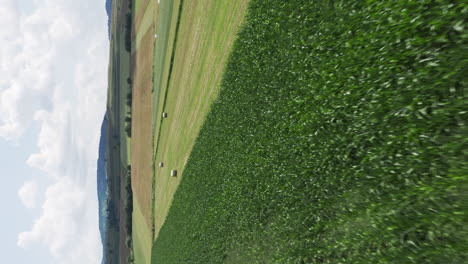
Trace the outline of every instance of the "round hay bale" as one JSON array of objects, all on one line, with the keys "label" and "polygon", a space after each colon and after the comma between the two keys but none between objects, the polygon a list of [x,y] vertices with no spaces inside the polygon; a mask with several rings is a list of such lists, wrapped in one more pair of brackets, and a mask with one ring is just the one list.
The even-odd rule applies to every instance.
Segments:
[{"label": "round hay bale", "polygon": [[159,167],[163,167],[164,165],[164,163],[163,162],[159,162]]},{"label": "round hay bale", "polygon": [[171,170],[171,175],[172,177],[176,177],[177,175],[177,170]]},{"label": "round hay bale", "polygon": [[168,116],[167,112],[163,112],[162,115],[163,118],[167,118]]}]

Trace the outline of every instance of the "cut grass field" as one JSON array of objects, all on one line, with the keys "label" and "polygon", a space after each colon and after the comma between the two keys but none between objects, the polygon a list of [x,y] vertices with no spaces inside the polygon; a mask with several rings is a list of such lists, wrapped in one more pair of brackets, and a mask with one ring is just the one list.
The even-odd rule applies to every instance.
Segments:
[{"label": "cut grass field", "polygon": [[[218,98],[213,103],[185,167],[184,144],[192,120],[184,118],[196,112],[196,108],[183,112],[190,103],[170,94],[178,88],[169,87],[166,105],[169,119],[163,121],[156,159],[170,163],[156,177],[156,204],[170,205],[170,194],[180,180],[168,177],[168,170],[183,167],[183,178],[177,190],[168,215],[153,248],[153,263],[464,263],[468,257],[468,220],[466,210],[468,187],[468,128],[467,71],[465,22],[461,19],[467,10],[467,5],[428,1],[274,1],[252,0],[246,24],[240,34],[227,67]],[[197,79],[179,77],[181,89]],[[184,76],[176,68],[174,63],[174,76]],[[162,208],[157,211],[156,217],[165,216]],[[175,58],[181,53],[177,47]]]},{"label": "cut grass field", "polygon": [[134,202],[133,213],[133,238],[132,236],[134,254],[135,258],[135,263],[138,264],[151,263],[151,248],[153,243],[151,235],[151,231],[148,227],[148,225],[137,203]]},{"label": "cut grass field", "polygon": [[158,114],[160,109],[159,104],[161,94],[164,94],[167,85],[170,66],[171,55],[173,52],[174,45],[173,45],[176,33],[177,20],[180,8],[181,0],[176,0],[172,1],[165,1],[161,2],[154,18],[155,32],[158,36],[155,40],[155,46],[153,62],[153,127],[154,131],[159,131],[156,127],[159,123],[159,118]]}]

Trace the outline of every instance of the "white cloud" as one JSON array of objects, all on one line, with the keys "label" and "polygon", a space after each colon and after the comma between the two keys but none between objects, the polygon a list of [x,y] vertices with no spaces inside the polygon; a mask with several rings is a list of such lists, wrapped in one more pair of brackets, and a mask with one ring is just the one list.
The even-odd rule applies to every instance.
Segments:
[{"label": "white cloud", "polygon": [[53,257],[64,263],[70,264],[79,263],[100,263],[100,249],[99,234],[94,230],[87,227],[94,224],[89,221],[94,221],[97,209],[87,198],[86,190],[75,184],[65,177],[47,189],[46,196],[46,202],[42,205],[43,215],[35,221],[31,231],[23,232],[18,236],[18,245],[25,248],[38,241],[48,246]]},{"label": "white cloud", "polygon": [[[18,245],[26,249],[44,244],[58,263],[100,263],[102,255],[102,247],[99,236],[96,185],[96,166],[100,128],[105,109],[107,89],[107,71],[109,48],[107,36],[107,19],[104,7],[105,0],[37,0],[28,14],[22,13],[18,8],[15,0],[0,0],[0,24],[5,26],[0,27],[0,38],[3,42],[0,46],[0,138],[21,143],[23,133],[33,127],[38,127],[37,152],[30,155],[26,162],[30,166],[45,173],[50,178],[26,182],[17,193],[26,208],[38,207],[42,209],[40,216],[31,222],[32,228],[18,235]],[[40,180],[51,184],[47,189],[42,206],[38,206],[37,199],[40,194],[37,187]]]},{"label": "white cloud", "polygon": [[38,184],[34,181],[28,181],[23,184],[23,186],[19,189],[18,194],[18,195],[24,206],[28,208],[32,208],[36,207],[39,189],[38,188]]}]

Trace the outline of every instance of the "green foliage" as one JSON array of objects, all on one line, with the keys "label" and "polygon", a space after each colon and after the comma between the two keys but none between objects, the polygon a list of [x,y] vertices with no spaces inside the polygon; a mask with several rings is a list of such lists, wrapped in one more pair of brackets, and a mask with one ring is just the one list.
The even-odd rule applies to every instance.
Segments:
[{"label": "green foliage", "polygon": [[468,257],[468,220],[467,211],[468,185],[468,158],[467,41],[466,25],[467,5],[445,1],[311,1],[252,0],[246,22],[236,43],[225,74],[219,97],[214,103],[193,149],[167,219],[153,248],[153,263],[463,263]]},{"label": "green foliage", "polygon": [[132,248],[132,243],[133,245],[132,238],[132,237],[127,235],[125,242],[126,246],[130,249]]},{"label": "green foliage", "polygon": [[133,251],[131,249],[130,254],[127,258],[127,263],[130,264],[135,263],[135,259]]},{"label": "green foliage", "polygon": [[127,82],[129,85],[129,90],[126,96],[126,104],[130,109],[129,113],[128,111],[125,118],[125,131],[128,137],[131,137],[131,131],[132,119],[131,114],[132,116],[131,110],[133,102],[132,83],[132,82],[131,78],[127,78]]},{"label": "green foliage", "polygon": [[131,120],[132,122],[131,112],[128,112],[124,120],[125,122],[125,131],[128,137],[129,137],[133,136],[131,134],[132,123]]},{"label": "green foliage", "polygon": [[116,208],[114,200],[111,198],[110,197],[107,201],[106,212],[106,217],[105,222],[106,220],[106,225],[110,228],[117,230],[119,229],[119,224],[117,212],[117,208]]},{"label": "green foliage", "polygon": [[131,186],[131,165],[127,165],[127,173],[126,178],[124,182],[124,198],[123,196],[124,202],[124,206],[126,218],[126,224],[125,229],[126,227],[127,240],[131,240],[130,241],[126,242],[127,246],[132,249],[132,240],[131,242],[133,228],[132,230],[132,224],[133,202],[133,194]]},{"label": "green foliage", "polygon": [[[132,27],[132,15],[130,11],[126,14],[125,34],[125,49],[127,52],[131,52],[131,47],[132,41],[131,37]],[[129,5],[129,9],[131,6],[132,5]]]}]

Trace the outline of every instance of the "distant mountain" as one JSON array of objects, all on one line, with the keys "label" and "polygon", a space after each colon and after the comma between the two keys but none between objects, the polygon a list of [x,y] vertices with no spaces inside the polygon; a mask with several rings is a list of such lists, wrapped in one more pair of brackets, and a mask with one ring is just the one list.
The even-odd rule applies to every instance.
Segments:
[{"label": "distant mountain", "polygon": [[[106,226],[107,208],[108,187],[106,177],[106,163],[107,125],[107,114],[106,114],[103,121],[101,128],[101,133],[99,145],[99,154],[97,164],[97,189],[99,209],[99,228],[101,236],[101,240],[103,245],[103,252],[105,252],[104,248],[106,237]],[[103,263],[105,263],[105,254],[103,254]]]},{"label": "distant mountain", "polygon": [[108,36],[110,40],[111,23],[112,11],[112,0],[106,0],[105,8],[106,8],[108,19]]}]

